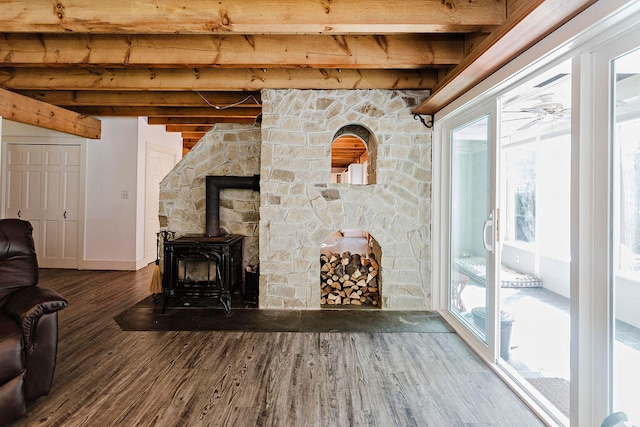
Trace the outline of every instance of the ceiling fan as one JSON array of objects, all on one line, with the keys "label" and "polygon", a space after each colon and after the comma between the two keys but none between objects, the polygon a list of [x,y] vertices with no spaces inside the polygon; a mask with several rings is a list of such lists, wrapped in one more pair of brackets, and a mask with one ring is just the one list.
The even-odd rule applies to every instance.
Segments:
[{"label": "ceiling fan", "polygon": [[530,128],[541,122],[557,119],[565,119],[570,118],[571,112],[571,108],[565,108],[562,103],[554,100],[554,94],[543,94],[538,97],[539,102],[530,107],[524,107],[514,111],[505,110],[504,113],[530,113],[535,115],[533,116],[516,118],[504,121],[529,120],[529,121],[515,130],[518,132]]}]

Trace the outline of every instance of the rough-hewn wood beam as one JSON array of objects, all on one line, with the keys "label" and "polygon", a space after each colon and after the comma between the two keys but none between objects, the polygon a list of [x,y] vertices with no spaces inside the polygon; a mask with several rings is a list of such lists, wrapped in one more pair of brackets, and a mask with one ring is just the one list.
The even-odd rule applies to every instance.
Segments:
[{"label": "rough-hewn wood beam", "polygon": [[165,129],[168,132],[202,132],[207,133],[213,126],[206,126],[195,124],[185,124],[183,125],[166,125]]},{"label": "rough-hewn wood beam", "polygon": [[101,122],[94,118],[89,117],[15,93],[0,88],[0,116],[13,121],[32,125],[91,139],[98,139],[101,135]]},{"label": "rough-hewn wood beam", "polygon": [[181,134],[183,139],[200,139],[207,133],[205,132],[182,132],[182,134]]},{"label": "rough-hewn wood beam", "polygon": [[434,88],[430,97],[414,111],[420,114],[434,114],[475,85],[486,78],[528,48],[598,0],[533,0],[525,2],[518,3],[518,7],[511,13],[505,23],[481,42],[463,61],[450,72]]},{"label": "rough-hewn wood beam", "polygon": [[255,118],[212,117],[155,117],[149,116],[147,120],[149,125],[208,125],[212,126],[218,123],[230,123],[251,124],[255,122]]},{"label": "rough-hewn wood beam", "polygon": [[121,107],[112,107],[108,106],[102,107],[92,106],[90,107],[74,107],[74,110],[85,115],[96,116],[133,116],[146,117],[150,116],[161,117],[187,117],[191,116],[200,117],[212,117],[216,118],[220,117],[235,118],[254,118],[263,111],[257,107],[247,107],[243,108],[239,107],[221,110],[210,107],[165,107],[143,106]]},{"label": "rough-hewn wood beam", "polygon": [[192,33],[209,34],[213,33],[228,34],[374,34],[420,32],[425,33],[487,31],[503,22],[506,11],[505,0],[370,0],[364,3],[360,0],[327,1],[323,0],[277,0],[266,2],[262,0],[225,1],[211,0],[193,0],[187,3],[177,0],[130,0],[123,2],[68,0],[53,2],[49,0],[0,0],[0,28],[6,32],[135,33],[161,34]]},{"label": "rough-hewn wood beam", "polygon": [[261,103],[260,92],[225,92],[197,91],[187,92],[165,91],[109,91],[77,90],[73,91],[57,90],[16,90],[17,93],[52,104],[65,107],[86,106],[172,106],[201,107],[209,105],[213,105],[225,108],[232,108],[233,103],[240,107],[259,107]]},{"label": "rough-hewn wood beam", "polygon": [[363,70],[341,69],[155,69],[99,69],[23,68],[0,68],[0,86],[8,89],[65,90],[91,89],[96,90],[218,90],[226,91],[241,90],[253,91],[267,88],[298,89],[430,89],[436,84],[437,72],[433,70]]},{"label": "rough-hewn wood beam", "polygon": [[193,146],[199,142],[201,138],[187,138],[183,139],[183,146],[187,148],[193,148]]},{"label": "rough-hewn wood beam", "polygon": [[0,66],[68,66],[134,67],[177,68],[181,67],[268,68],[306,67],[321,68],[418,68],[458,64],[464,56],[464,43],[462,35],[428,35],[422,34],[337,36],[319,35],[261,35],[251,36],[229,35],[149,35],[43,34],[6,34],[0,40]]}]

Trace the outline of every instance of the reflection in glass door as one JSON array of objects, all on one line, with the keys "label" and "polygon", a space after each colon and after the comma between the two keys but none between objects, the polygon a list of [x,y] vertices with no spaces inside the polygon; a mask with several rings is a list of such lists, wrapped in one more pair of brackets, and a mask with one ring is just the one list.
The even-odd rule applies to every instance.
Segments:
[{"label": "reflection in glass door", "polygon": [[450,309],[477,335],[487,343],[485,308],[487,304],[487,268],[488,254],[485,247],[486,241],[489,212],[490,187],[489,182],[489,116],[487,115],[453,130],[451,136],[451,181],[450,204],[451,219],[450,228]]},{"label": "reflection in glass door", "polygon": [[499,305],[501,311],[500,330],[500,355],[503,363],[517,372],[520,382],[524,381],[536,392],[548,401],[544,406],[555,407],[556,417],[564,423],[569,417],[570,367],[570,208],[571,182],[571,62],[567,61],[541,73],[501,96],[500,146],[500,187],[501,235]]},{"label": "reflection in glass door", "polygon": [[612,66],[612,113],[612,173],[613,193],[611,199],[612,222],[611,239],[612,260],[611,271],[612,318],[610,323],[612,330],[611,350],[612,354],[612,379],[613,411],[624,411],[634,424],[640,423],[640,410],[638,398],[640,394],[640,229],[640,50],[635,50],[614,60]]}]

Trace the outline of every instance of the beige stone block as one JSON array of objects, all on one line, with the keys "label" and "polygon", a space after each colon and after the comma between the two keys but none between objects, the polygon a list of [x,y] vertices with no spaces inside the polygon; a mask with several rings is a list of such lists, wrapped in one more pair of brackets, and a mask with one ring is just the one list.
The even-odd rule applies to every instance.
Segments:
[{"label": "beige stone block", "polygon": [[402,257],[395,257],[391,264],[391,268],[399,270],[407,270],[419,272],[420,270],[421,264],[419,260],[412,257],[404,256]]},{"label": "beige stone block", "polygon": [[284,235],[280,236],[271,233],[271,237],[269,242],[270,248],[271,260],[275,262],[280,261],[284,261],[291,262],[292,258],[292,253],[294,253],[295,249],[293,246],[294,242],[291,238],[291,236]]},{"label": "beige stone block", "polygon": [[397,214],[401,215],[405,215],[411,217],[416,217],[419,215],[418,206],[415,204],[405,200],[398,200],[396,206],[396,210]]},{"label": "beige stone block", "polygon": [[401,283],[403,286],[394,288],[395,289],[409,289],[412,284],[422,284],[422,279],[420,275],[420,271],[418,269],[412,270],[384,269],[383,265],[384,277],[384,281],[385,285],[389,282]]},{"label": "beige stone block", "polygon": [[301,224],[309,222],[313,219],[313,213],[310,209],[298,208],[292,208],[287,211],[284,216],[285,221],[292,224]]},{"label": "beige stone block", "polygon": [[284,303],[284,309],[302,309],[307,308],[304,301],[298,300],[285,300]]},{"label": "beige stone block", "polygon": [[339,103],[334,103],[324,110],[325,112],[325,121],[341,115],[343,114],[345,108],[343,104]]},{"label": "beige stone block", "polygon": [[295,233],[295,229],[288,224],[284,223],[272,223],[270,226],[270,230],[272,234],[283,236],[293,236]]},{"label": "beige stone block", "polygon": [[315,184],[316,183],[328,183],[330,180],[330,170],[329,168],[326,170],[322,170],[306,169],[302,176],[303,182]]},{"label": "beige stone block", "polygon": [[306,134],[307,143],[309,147],[318,147],[323,149],[325,155],[330,155],[330,146],[333,141],[334,132],[339,129],[328,128],[321,132]]},{"label": "beige stone block", "polygon": [[289,299],[295,299],[296,295],[296,289],[288,284],[271,284],[268,288],[270,295],[276,297],[280,298],[284,300]]},{"label": "beige stone block", "polygon": [[274,169],[271,173],[269,179],[276,181],[293,182],[295,181],[295,173],[291,171],[279,169]]},{"label": "beige stone block", "polygon": [[330,136],[329,138],[324,140],[322,144],[310,143],[310,146],[305,148],[304,152],[305,158],[312,159],[325,159],[331,156],[330,149],[332,141]]},{"label": "beige stone block", "polygon": [[289,189],[288,195],[293,197],[297,201],[296,206],[308,206],[308,201],[306,195],[306,189],[307,185],[303,183],[297,182],[290,186]]},{"label": "beige stone block", "polygon": [[383,297],[384,301],[386,298],[386,306],[384,307],[393,310],[425,310],[429,309],[428,300],[426,297],[397,296],[396,296],[392,297]]},{"label": "beige stone block", "polygon": [[[308,254],[305,254],[305,257],[294,257],[292,265],[292,270],[304,274],[312,271],[314,278],[319,280],[319,263],[315,263],[310,260]],[[319,257],[319,248],[316,254]]]},{"label": "beige stone block", "polygon": [[[350,106],[356,105],[363,101],[366,98],[367,94],[365,91],[357,90],[352,91],[336,91],[335,96],[339,97],[345,105]],[[369,94],[373,92],[371,91]]]},{"label": "beige stone block", "polygon": [[344,215],[344,211],[343,204],[341,203],[332,202],[327,204],[327,211],[329,215],[334,216],[338,216],[342,217]]},{"label": "beige stone block", "polygon": [[322,96],[317,99],[316,98],[315,109],[318,110],[326,110],[334,104],[336,103],[336,100],[333,98]]},{"label": "beige stone block", "polygon": [[269,296],[265,297],[264,299],[261,294],[260,299],[261,308],[270,309],[284,309],[285,307],[284,301],[280,298]]},{"label": "beige stone block", "polygon": [[260,207],[260,216],[261,220],[263,220],[274,221],[278,219],[280,210],[278,206],[264,206],[264,205]]}]

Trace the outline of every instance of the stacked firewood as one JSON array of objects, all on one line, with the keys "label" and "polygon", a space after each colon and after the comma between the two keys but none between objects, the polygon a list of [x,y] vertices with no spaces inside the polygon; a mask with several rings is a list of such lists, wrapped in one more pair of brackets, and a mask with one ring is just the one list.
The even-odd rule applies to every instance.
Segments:
[{"label": "stacked firewood", "polygon": [[373,253],[367,255],[353,254],[345,251],[342,255],[334,253],[324,254],[320,256],[321,266],[321,305],[368,305],[379,306],[380,292],[378,279],[379,265]]}]

